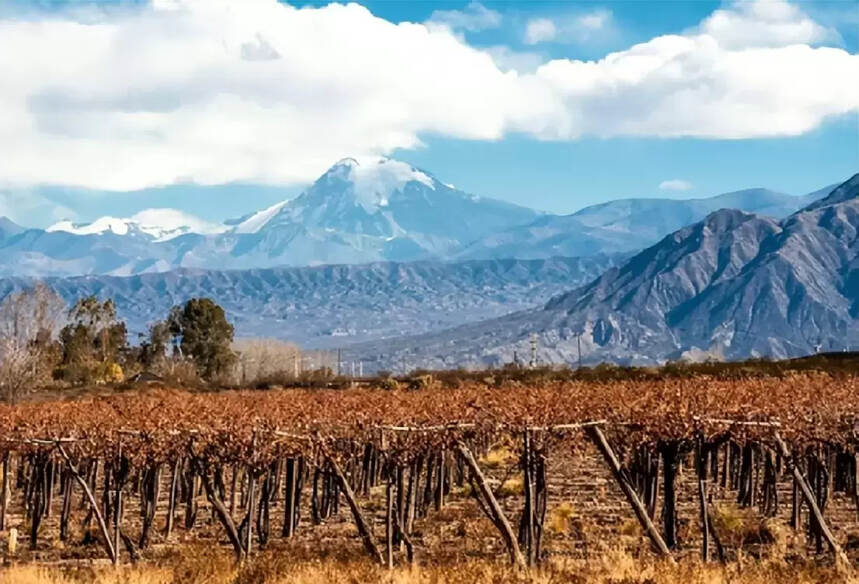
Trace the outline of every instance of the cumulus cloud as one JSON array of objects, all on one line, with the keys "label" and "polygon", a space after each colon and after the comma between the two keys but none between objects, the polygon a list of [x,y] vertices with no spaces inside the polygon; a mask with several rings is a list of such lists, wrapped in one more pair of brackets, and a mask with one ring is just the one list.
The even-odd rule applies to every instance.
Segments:
[{"label": "cumulus cloud", "polygon": [[526,25],[524,40],[525,43],[531,45],[554,40],[557,34],[557,29],[553,21],[547,18],[535,18],[528,21]]},{"label": "cumulus cloud", "polygon": [[420,147],[423,133],[472,140],[498,140],[513,132],[544,140],[573,140],[583,135],[730,138],[795,135],[817,128],[826,117],[859,110],[858,56],[839,48],[816,46],[823,37],[803,23],[809,18],[798,8],[781,0],[725,7],[683,35],[664,35],[593,61],[558,59],[522,68],[499,66],[500,52],[472,47],[448,26],[388,22],[356,4],[299,9],[273,0],[154,0],[149,5],[77,19],[66,14],[0,19],[0,72],[0,183],[15,186],[54,184],[109,190],[130,190],[175,183],[217,184],[240,181],[282,185],[310,181],[338,158]]},{"label": "cumulus cloud", "polygon": [[502,17],[500,13],[486,7],[479,2],[472,1],[462,10],[436,10],[431,15],[428,24],[444,25],[456,30],[464,30],[473,32],[495,28],[501,25]]},{"label": "cumulus cloud", "polygon": [[687,180],[681,179],[671,179],[663,181],[659,184],[659,189],[667,191],[677,191],[679,192],[691,190],[693,188],[693,184]]},{"label": "cumulus cloud", "polygon": [[792,44],[812,44],[840,40],[838,33],[815,22],[797,6],[781,0],[772,1],[756,0],[740,0],[731,4],[729,8],[717,10],[702,22],[699,28],[700,32],[717,40],[721,46],[728,48],[765,47],[777,47]]}]

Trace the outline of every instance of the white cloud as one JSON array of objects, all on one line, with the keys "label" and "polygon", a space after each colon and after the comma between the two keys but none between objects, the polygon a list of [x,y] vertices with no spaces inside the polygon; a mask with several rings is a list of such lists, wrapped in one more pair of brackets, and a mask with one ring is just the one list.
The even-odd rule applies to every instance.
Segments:
[{"label": "white cloud", "polygon": [[575,20],[577,24],[581,29],[594,31],[602,29],[608,24],[612,17],[612,13],[605,9],[599,9],[592,12],[578,16]]},{"label": "white cloud", "polygon": [[483,30],[496,28],[501,25],[502,17],[500,13],[486,7],[479,2],[472,1],[462,10],[436,10],[431,14],[428,24],[433,25],[443,25],[455,30],[465,30],[474,32]]},{"label": "white cloud", "polygon": [[82,22],[64,14],[0,21],[0,72],[0,183],[15,186],[54,184],[109,190],[130,190],[179,182],[218,184],[237,181],[288,185],[313,179],[334,161],[347,156],[388,153],[395,149],[420,147],[423,133],[475,140],[497,140],[515,132],[546,140],[571,140],[583,135],[730,138],[796,135],[816,128],[828,116],[859,110],[859,57],[839,48],[809,46],[821,38],[798,8],[778,0],[766,0],[763,7],[743,5],[725,8],[683,35],[665,35],[594,61],[562,59],[519,67],[499,65],[500,51],[473,48],[446,27],[387,22],[357,4],[298,9],[272,0],[158,0],[144,7],[99,13]]},{"label": "white cloud", "polygon": [[557,34],[557,30],[553,21],[547,18],[536,18],[528,21],[526,25],[524,40],[525,43],[531,45],[554,40]]},{"label": "white cloud", "polygon": [[599,8],[589,12],[581,13],[577,12],[558,16],[552,19],[546,18],[535,18],[527,21],[523,41],[529,45],[533,45],[545,42],[551,42],[569,44],[586,44],[616,36],[616,31],[613,25],[613,16],[611,11],[603,8]]},{"label": "white cloud", "polygon": [[659,189],[669,191],[677,191],[679,192],[691,190],[693,188],[693,184],[687,180],[681,179],[671,179],[663,181],[659,184]]},{"label": "white cloud", "polygon": [[717,10],[702,22],[699,28],[700,32],[717,40],[721,46],[728,48],[776,47],[794,44],[812,44],[840,39],[837,32],[822,26],[804,14],[800,8],[783,0],[760,1],[740,0],[732,3],[729,8]]}]

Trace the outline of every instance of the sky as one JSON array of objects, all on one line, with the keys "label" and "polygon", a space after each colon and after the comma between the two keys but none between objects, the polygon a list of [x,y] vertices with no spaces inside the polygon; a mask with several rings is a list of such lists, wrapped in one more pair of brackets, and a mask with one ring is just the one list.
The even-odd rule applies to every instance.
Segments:
[{"label": "sky", "polygon": [[167,0],[108,2],[0,1],[0,212],[27,226],[45,227],[63,218],[83,222],[105,215],[127,217],[152,208],[173,208],[211,223],[240,216],[296,195],[341,157],[382,154],[404,160],[465,191],[559,213],[622,197],[702,197],[757,186],[800,195],[843,180],[859,170],[859,4],[853,1],[789,2],[785,0],[572,2],[371,2],[344,4],[266,0]]}]

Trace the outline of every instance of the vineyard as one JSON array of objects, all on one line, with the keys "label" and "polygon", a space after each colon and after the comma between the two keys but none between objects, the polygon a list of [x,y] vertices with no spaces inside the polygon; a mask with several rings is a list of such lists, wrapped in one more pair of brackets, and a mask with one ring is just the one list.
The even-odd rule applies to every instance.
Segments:
[{"label": "vineyard", "polygon": [[[434,561],[432,539],[445,539],[450,549],[488,558],[501,554],[524,571],[555,557],[586,555],[612,545],[671,561],[695,555],[707,562],[735,563],[743,553],[761,554],[770,536],[740,537],[725,518],[726,509],[752,517],[771,532],[776,524],[791,533],[792,551],[850,570],[852,549],[859,536],[859,493],[857,487],[859,389],[855,376],[799,373],[778,377],[723,379],[706,376],[639,380],[514,382],[468,381],[449,389],[426,383],[419,389],[296,389],[207,393],[160,390],[0,406],[0,459],[2,463],[0,530],[7,553],[35,561],[49,557],[56,541],[65,542],[66,558],[103,558],[117,564],[145,560],[151,549],[196,540],[226,548],[243,563],[268,546],[301,537],[358,549],[380,567]],[[489,534],[471,534],[460,519],[475,514],[490,528]]]}]

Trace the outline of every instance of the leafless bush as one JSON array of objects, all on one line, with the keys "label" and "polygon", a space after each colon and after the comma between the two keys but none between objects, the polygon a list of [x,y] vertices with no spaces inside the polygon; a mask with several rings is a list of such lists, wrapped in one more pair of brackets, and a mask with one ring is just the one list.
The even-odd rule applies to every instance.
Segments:
[{"label": "leafless bush", "polygon": [[241,339],[234,342],[233,349],[238,356],[237,362],[233,371],[233,383],[243,386],[254,386],[272,383],[278,384],[288,380],[292,381],[299,377],[304,367],[304,357],[298,345],[280,340],[262,338],[264,339]]},{"label": "leafless bush", "polygon": [[55,334],[61,323],[65,309],[65,303],[53,290],[39,282],[33,288],[9,295],[0,304],[0,391],[4,400],[13,402],[27,389],[48,382],[59,350],[55,343]]},{"label": "leafless bush", "polygon": [[200,386],[203,382],[197,366],[192,360],[179,357],[158,359],[151,367],[151,372],[160,377],[168,385],[172,387],[192,388]]}]

